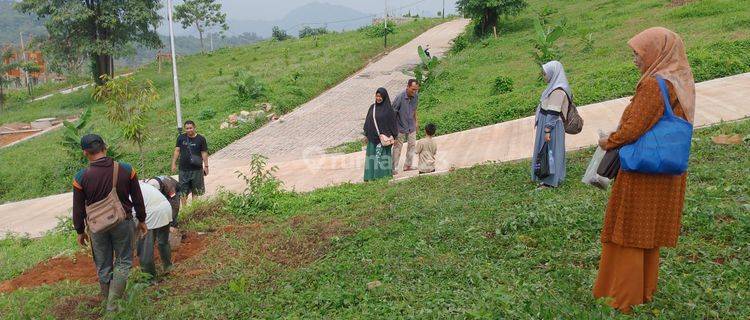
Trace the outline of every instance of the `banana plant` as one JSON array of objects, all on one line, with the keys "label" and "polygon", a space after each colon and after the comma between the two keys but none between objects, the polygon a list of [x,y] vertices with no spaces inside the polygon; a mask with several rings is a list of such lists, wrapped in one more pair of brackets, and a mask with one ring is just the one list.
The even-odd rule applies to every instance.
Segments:
[{"label": "banana plant", "polygon": [[414,69],[415,77],[420,85],[424,84],[427,80],[438,64],[438,57],[428,57],[424,50],[422,46],[418,46],[418,54],[420,58],[421,63]]},{"label": "banana plant", "polygon": [[[86,166],[87,160],[84,156],[81,150],[80,140],[83,135],[93,132],[90,123],[92,112],[90,105],[82,113],[78,120],[71,122],[66,120],[62,122],[64,127],[62,141],[59,143],[66,149],[68,156],[73,162],[71,164],[71,168],[79,169]],[[107,142],[107,152],[108,156],[116,160],[122,159],[124,155],[119,149],[115,140],[112,140]]]},{"label": "banana plant", "polygon": [[534,26],[535,28],[535,41],[534,46],[537,51],[533,52],[536,63],[540,65],[552,60],[558,60],[560,57],[559,51],[554,42],[559,39],[563,35],[564,29],[564,25],[558,25],[550,27],[545,27],[540,19],[536,19]]}]

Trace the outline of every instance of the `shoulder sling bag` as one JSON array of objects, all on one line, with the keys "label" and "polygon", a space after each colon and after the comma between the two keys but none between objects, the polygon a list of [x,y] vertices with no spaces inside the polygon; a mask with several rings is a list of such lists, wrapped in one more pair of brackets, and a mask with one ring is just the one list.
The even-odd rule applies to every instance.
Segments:
[{"label": "shoulder sling bag", "polygon": [[622,170],[627,171],[654,174],[679,175],[687,171],[691,147],[693,128],[691,123],[673,114],[668,88],[664,79],[657,75],[657,79],[665,106],[664,114],[654,126],[633,143],[621,147],[619,154]]},{"label": "shoulder sling bag", "polygon": [[127,215],[117,194],[116,188],[118,179],[119,165],[117,161],[114,161],[113,168],[113,176],[112,189],[108,195],[102,200],[86,206],[86,222],[91,232],[96,233],[107,231],[120,223],[126,219]]},{"label": "shoulder sling bag", "polygon": [[190,154],[190,164],[193,166],[199,167],[202,165],[203,159],[202,161],[202,156],[200,153],[198,154],[193,153],[191,146],[191,144],[193,141],[186,133],[186,138],[188,139],[188,143],[187,148]]},{"label": "shoulder sling bag", "polygon": [[376,118],[376,105],[373,105],[373,110],[372,115],[374,124],[379,137],[381,146],[388,147],[386,146],[391,146],[394,142],[394,138],[385,135],[380,133]]}]

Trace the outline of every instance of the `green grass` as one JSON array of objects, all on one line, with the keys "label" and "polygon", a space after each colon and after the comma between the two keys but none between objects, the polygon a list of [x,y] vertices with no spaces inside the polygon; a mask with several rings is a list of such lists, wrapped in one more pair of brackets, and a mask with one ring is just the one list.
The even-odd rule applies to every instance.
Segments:
[{"label": "green grass", "polygon": [[[229,114],[259,109],[256,104],[266,102],[273,103],[275,113],[284,114],[345,79],[383,51],[382,39],[367,37],[364,32],[353,31],[281,42],[266,41],[244,47],[220,49],[211,54],[180,57],[178,61],[182,99],[183,118],[197,121],[199,132],[207,137],[210,152],[216,151],[259,127],[261,123],[249,124],[221,131],[219,127]],[[0,203],[48,195],[70,190],[70,179],[76,170],[70,169],[62,147],[58,145],[61,136],[60,132],[45,135],[13,147],[0,150]],[[168,172],[176,133],[175,113],[173,104],[171,72],[167,64],[159,74],[155,64],[151,63],[138,70],[134,76],[139,80],[152,80],[160,95],[156,111],[152,113],[148,123],[149,138],[145,143],[146,165],[139,172],[144,177]],[[104,106],[92,100],[90,88],[66,95],[57,95],[48,99],[31,103],[15,104],[2,114],[0,123],[27,121],[45,117],[61,117],[79,114],[85,106],[94,106],[93,122],[95,131],[101,133],[109,140],[118,137],[118,129],[106,119]],[[245,71],[260,80],[265,86],[265,97],[248,101],[240,101],[230,84],[235,83],[235,73]],[[389,47],[394,49],[442,21],[438,19],[422,19],[398,27],[396,34],[389,37]],[[120,142],[127,155],[125,160],[137,165],[137,148],[126,142]],[[202,114],[210,115],[215,112],[213,116],[199,119]]]},{"label": "green grass", "polygon": [[333,154],[337,153],[341,153],[345,154],[357,152],[362,151],[362,149],[365,144],[360,140],[353,141],[349,141],[337,146],[326,149],[326,153]]},{"label": "green grass", "polygon": [[[481,165],[442,176],[419,177],[392,185],[384,181],[355,185],[347,184],[303,194],[283,194],[273,210],[249,217],[240,212],[233,215],[209,202],[213,229],[221,229],[222,225],[248,223],[247,227],[214,234],[205,255],[181,264],[173,276],[154,289],[136,291],[116,319],[169,318],[375,318],[589,319],[610,318],[631,319],[616,313],[590,295],[600,255],[599,234],[608,193],[579,182],[592,153],[591,149],[568,154],[569,180],[559,189],[536,191],[529,179],[529,162]],[[663,248],[658,290],[653,302],[635,309],[633,319],[744,319],[750,316],[750,250],[750,196],[750,150],[749,145],[715,145],[709,138],[719,134],[750,134],[750,119],[699,130],[694,138],[681,236],[677,248]],[[13,318],[50,316],[59,302],[74,294],[94,295],[98,288],[71,283],[63,283],[0,295],[0,312]],[[377,280],[383,285],[368,290],[367,283]],[[191,218],[205,217],[207,212],[192,211]],[[185,273],[189,270],[205,270],[198,275]]]},{"label": "green grass", "polygon": [[[663,26],[671,29],[682,36],[686,44],[691,65],[697,82],[750,71],[750,17],[747,13],[750,0],[701,0],[677,7],[669,5],[670,1],[660,0],[629,1],[619,0],[594,0],[590,1],[563,1],[552,6],[558,11],[552,15],[553,23],[563,17],[567,20],[567,28],[557,43],[561,50],[561,61],[565,66],[577,104],[583,105],[631,95],[640,76],[632,61],[632,51],[626,44],[630,38],[648,27]],[[499,30],[500,37],[469,41],[466,48],[442,60],[430,82],[422,88],[420,95],[420,123],[436,122],[440,135],[532,115],[544,86],[540,78],[540,68],[532,58],[534,35],[533,20],[549,1],[531,0],[530,5],[520,16],[502,21]],[[510,93],[496,94],[493,86],[497,77],[510,77],[514,82],[514,90]],[[591,47],[587,49],[585,39],[590,33],[592,38]]]},{"label": "green grass", "polygon": [[6,235],[6,237],[0,240],[0,282],[20,275],[25,270],[44,260],[56,255],[61,254],[72,253],[77,250],[77,245],[74,232],[72,232],[72,223],[70,219],[60,221],[59,227],[49,232],[44,236],[38,239],[30,239],[29,237],[21,235]]}]

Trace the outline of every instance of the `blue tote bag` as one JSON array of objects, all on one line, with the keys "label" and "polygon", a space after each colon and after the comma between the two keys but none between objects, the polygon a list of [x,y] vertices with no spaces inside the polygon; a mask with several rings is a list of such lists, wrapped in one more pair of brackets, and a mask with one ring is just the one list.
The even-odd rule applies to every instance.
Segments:
[{"label": "blue tote bag", "polygon": [[665,112],[657,123],[634,143],[623,146],[619,152],[622,170],[626,171],[655,174],[679,175],[687,171],[693,128],[691,123],[673,114],[672,107],[669,100],[668,88],[664,79],[657,75],[657,78],[665,106]]}]

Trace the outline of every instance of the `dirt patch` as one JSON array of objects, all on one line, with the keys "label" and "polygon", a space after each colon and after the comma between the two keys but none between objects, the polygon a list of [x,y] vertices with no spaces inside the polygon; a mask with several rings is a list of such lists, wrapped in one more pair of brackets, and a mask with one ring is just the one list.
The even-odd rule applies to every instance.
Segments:
[{"label": "dirt patch", "polygon": [[0,147],[2,147],[10,144],[17,141],[21,140],[38,133],[38,131],[26,131],[28,132],[11,133],[5,134],[1,134],[0,137]]},{"label": "dirt patch", "polygon": [[64,298],[53,308],[52,313],[55,319],[97,319],[101,317],[103,298],[100,296],[84,296],[76,296]]},{"label": "dirt patch", "polygon": [[220,214],[223,209],[224,204],[220,197],[214,197],[205,202],[195,206],[191,212],[187,216],[183,216],[183,217],[180,223],[186,225],[192,222],[198,222],[206,220],[207,218],[215,216]]},{"label": "dirt patch", "polygon": [[670,6],[675,7],[681,6],[689,3],[694,1],[696,0],[671,0]]},{"label": "dirt patch", "polygon": [[[202,259],[196,259],[177,268],[163,285],[172,295],[187,295],[226,283],[227,279],[217,278],[215,271],[227,265],[231,266],[240,263],[247,266],[263,265],[262,260],[274,261],[281,269],[290,268],[297,268],[311,263],[323,257],[333,246],[337,238],[353,234],[357,230],[337,219],[326,220],[299,215],[291,218],[282,223],[258,222],[242,225],[229,225],[222,228],[212,236],[207,246],[211,248]],[[271,276],[263,282],[271,285],[275,277]],[[277,271],[274,266],[263,266],[272,268]]]},{"label": "dirt patch", "polygon": [[334,219],[327,221],[318,221],[310,222],[306,216],[296,216],[289,220],[287,225],[291,231],[289,237],[283,233],[284,228],[276,229],[262,234],[258,249],[260,254],[270,260],[283,265],[294,267],[302,266],[310,263],[322,257],[328,250],[334,238],[346,236],[352,234],[353,230],[344,225],[340,220]]},{"label": "dirt patch", "polygon": [[722,223],[731,223],[737,220],[733,217],[728,215],[721,214],[716,216],[715,215],[715,220]]},{"label": "dirt patch", "polygon": [[[0,283],[0,293],[5,292],[11,292],[21,288],[31,288],[39,286],[53,284],[64,280],[77,281],[86,284],[92,284],[97,282],[96,270],[93,261],[89,252],[79,252],[73,257],[66,257],[54,258],[40,263],[28,270],[18,277]],[[174,249],[172,253],[172,258],[174,262],[180,262],[198,254],[205,248],[205,235],[194,233],[187,233],[185,238],[180,246]],[[134,264],[137,267],[137,258]],[[158,254],[156,254],[158,262]]]},{"label": "dirt patch", "polygon": [[65,280],[78,281],[82,283],[97,283],[97,278],[93,260],[85,253],[79,252],[73,257],[64,257],[51,259],[40,263],[28,270],[18,277],[4,282],[0,285],[0,292],[11,292],[20,288],[27,288],[56,283]]}]

